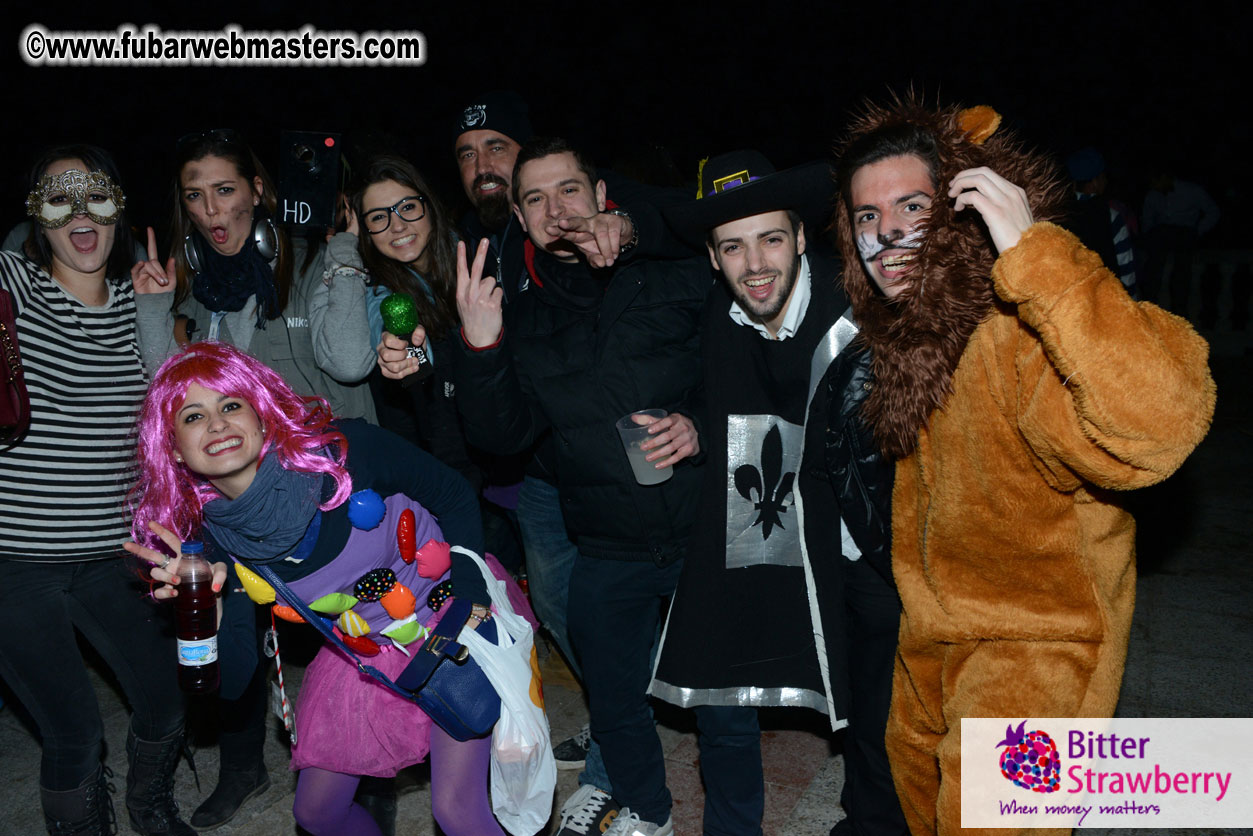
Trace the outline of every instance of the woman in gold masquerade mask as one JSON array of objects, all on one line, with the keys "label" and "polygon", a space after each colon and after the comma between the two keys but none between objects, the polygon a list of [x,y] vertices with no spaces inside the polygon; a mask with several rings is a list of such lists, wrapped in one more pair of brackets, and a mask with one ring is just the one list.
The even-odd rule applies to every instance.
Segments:
[{"label": "woman in gold masquerade mask", "polygon": [[0,253],[0,286],[12,293],[17,303],[16,331],[31,404],[30,430],[0,455],[0,675],[35,719],[43,741],[39,791],[49,833],[104,834],[113,826],[107,774],[102,763],[103,726],[75,635],[80,632],[109,664],[133,709],[126,750],[130,765],[125,803],[133,829],[143,834],[192,834],[173,805],[172,782],[183,735],[183,700],[177,688],[175,649],[137,577],[119,560],[130,523],[124,505],[134,453],[131,431],[147,386],[136,339],[134,290],[128,272],[134,257],[124,198],[114,162],[103,150],[89,146],[67,146],[50,151],[32,168],[26,212],[34,221],[23,254]]}]

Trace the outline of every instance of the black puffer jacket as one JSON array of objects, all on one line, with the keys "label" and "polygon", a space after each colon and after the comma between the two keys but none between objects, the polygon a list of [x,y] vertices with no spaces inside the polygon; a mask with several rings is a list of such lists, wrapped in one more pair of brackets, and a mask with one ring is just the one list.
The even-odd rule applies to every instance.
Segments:
[{"label": "black puffer jacket", "polygon": [[891,566],[891,504],[895,466],[879,452],[871,432],[858,415],[862,404],[873,386],[868,348],[856,340],[848,350],[837,356],[826,376],[829,414],[825,438],[826,465],[831,483],[840,505],[841,515],[863,557],[894,587]]},{"label": "black puffer jacket", "polygon": [[539,251],[535,257],[531,286],[506,307],[505,333],[499,346],[476,352],[460,341],[455,370],[458,403],[470,443],[502,455],[524,449],[547,428],[552,428],[556,450],[556,476],[566,523],[581,552],[595,557],[668,563],[682,556],[697,509],[702,467],[689,459],[675,467],[672,479],[658,486],[641,486],[635,481],[614,425],[620,417],[648,407],[688,413],[699,388],[701,373],[698,332],[699,313],[712,282],[707,263],[699,259],[665,261],[620,259],[609,271],[591,271],[583,261],[569,266]]}]

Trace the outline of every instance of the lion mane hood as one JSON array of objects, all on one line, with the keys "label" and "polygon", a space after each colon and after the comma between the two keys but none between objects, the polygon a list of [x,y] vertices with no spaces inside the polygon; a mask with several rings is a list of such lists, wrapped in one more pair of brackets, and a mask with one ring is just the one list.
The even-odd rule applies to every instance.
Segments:
[{"label": "lion mane hood", "polygon": [[965,169],[986,166],[1026,191],[1035,220],[1059,220],[1066,196],[1065,184],[1050,158],[1023,148],[1009,132],[997,129],[1000,117],[987,107],[964,110],[957,106],[929,110],[911,96],[885,105],[867,104],[836,151],[840,157],[852,142],[875,130],[904,122],[928,129],[937,140],[940,164],[936,176],[938,185],[923,244],[918,250],[912,282],[893,300],[887,300],[870,281],[858,253],[848,211],[841,199],[833,219],[845,268],[844,281],[864,341],[871,349],[875,384],[863,405],[862,414],[885,455],[902,459],[914,450],[919,430],[926,425],[933,410],[942,406],[951,390],[951,378],[973,331],[997,303],[990,274],[997,255],[979,213],[971,207],[956,214],[946,192],[951,179]]}]

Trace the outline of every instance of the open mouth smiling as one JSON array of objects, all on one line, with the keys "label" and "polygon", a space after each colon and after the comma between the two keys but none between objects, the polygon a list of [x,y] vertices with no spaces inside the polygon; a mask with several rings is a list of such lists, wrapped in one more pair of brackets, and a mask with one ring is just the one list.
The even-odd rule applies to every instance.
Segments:
[{"label": "open mouth smiling", "polygon": [[885,269],[894,271],[902,269],[908,266],[917,256],[913,253],[903,253],[890,256],[882,256],[879,261],[881,266]]},{"label": "open mouth smiling", "polygon": [[213,456],[241,446],[243,442],[242,438],[238,437],[231,438],[222,440],[208,445],[205,449],[206,454]]}]

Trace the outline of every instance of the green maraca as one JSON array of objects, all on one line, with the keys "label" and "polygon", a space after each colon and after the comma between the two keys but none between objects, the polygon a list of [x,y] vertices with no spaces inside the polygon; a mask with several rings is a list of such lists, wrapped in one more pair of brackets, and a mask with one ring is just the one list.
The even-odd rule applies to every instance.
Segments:
[{"label": "green maraca", "polygon": [[[408,342],[414,329],[418,326],[417,308],[413,297],[406,293],[396,292],[383,299],[380,305],[380,311],[386,331]],[[419,363],[418,372],[403,379],[402,385],[410,385],[412,381],[424,379],[432,373],[433,369],[422,347],[410,344],[407,349],[408,356],[417,358]]]}]

